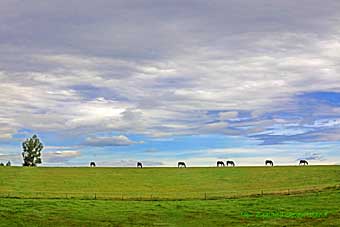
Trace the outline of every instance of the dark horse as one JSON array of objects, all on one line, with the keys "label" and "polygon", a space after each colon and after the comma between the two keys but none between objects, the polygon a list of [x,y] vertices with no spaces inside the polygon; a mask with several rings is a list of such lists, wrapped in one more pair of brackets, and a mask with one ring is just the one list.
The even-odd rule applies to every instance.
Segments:
[{"label": "dark horse", "polygon": [[308,165],[308,162],[305,160],[300,160],[299,165],[303,165],[301,164],[305,165]]},{"label": "dark horse", "polygon": [[227,161],[226,163],[228,167],[230,165],[234,167],[235,165],[234,161]]},{"label": "dark horse", "polygon": [[142,162],[137,162],[137,169],[138,167],[143,168]]},{"label": "dark horse", "polygon": [[266,160],[265,163],[266,167],[268,164],[272,166],[274,165],[272,160]]},{"label": "dark horse", "polygon": [[186,168],[186,164],[183,162],[178,162],[178,168],[182,167]]},{"label": "dark horse", "polygon": [[217,167],[222,166],[224,167],[225,165],[223,161],[217,161]]},{"label": "dark horse", "polygon": [[95,162],[90,162],[90,167],[96,167],[96,166]]}]

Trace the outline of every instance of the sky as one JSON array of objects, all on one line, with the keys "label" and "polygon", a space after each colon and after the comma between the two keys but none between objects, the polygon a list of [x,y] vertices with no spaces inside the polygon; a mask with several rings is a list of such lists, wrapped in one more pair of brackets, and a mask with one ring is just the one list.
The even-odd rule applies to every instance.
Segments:
[{"label": "sky", "polygon": [[215,166],[218,160],[234,160],[237,165],[264,165],[265,159],[272,159],[276,165],[296,165],[299,159],[309,160],[310,164],[340,164],[340,0],[275,0],[241,0],[211,1],[189,0],[139,1],[29,0],[0,0],[0,162],[11,160],[14,165],[21,165],[22,141],[36,133],[45,145],[42,156],[44,166],[86,166],[93,160],[100,166],[135,166],[137,161],[142,161],[145,166],[176,166],[178,161],[185,161],[188,166]]}]

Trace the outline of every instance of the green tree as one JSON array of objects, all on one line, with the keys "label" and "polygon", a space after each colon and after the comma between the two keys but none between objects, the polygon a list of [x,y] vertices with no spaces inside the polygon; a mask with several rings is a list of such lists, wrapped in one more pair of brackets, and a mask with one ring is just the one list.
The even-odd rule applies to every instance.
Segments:
[{"label": "green tree", "polygon": [[32,135],[34,136],[25,140],[22,145],[23,146],[23,150],[22,154],[24,163],[23,162],[23,166],[35,166],[42,163],[41,158],[41,152],[43,148],[43,144],[42,144],[39,139],[36,135]]}]

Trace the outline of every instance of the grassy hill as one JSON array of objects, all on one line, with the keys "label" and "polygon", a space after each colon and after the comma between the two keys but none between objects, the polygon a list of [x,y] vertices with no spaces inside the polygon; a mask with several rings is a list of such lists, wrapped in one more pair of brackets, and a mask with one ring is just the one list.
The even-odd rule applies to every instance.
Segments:
[{"label": "grassy hill", "polygon": [[198,199],[228,197],[265,193],[284,192],[300,190],[317,189],[340,184],[340,166],[291,166],[289,167],[251,167],[221,168],[188,168],[184,169],[172,168],[145,168],[141,169],[133,168],[40,168],[0,167],[0,196],[4,197],[35,198],[65,198],[74,197],[78,198],[115,199]]}]

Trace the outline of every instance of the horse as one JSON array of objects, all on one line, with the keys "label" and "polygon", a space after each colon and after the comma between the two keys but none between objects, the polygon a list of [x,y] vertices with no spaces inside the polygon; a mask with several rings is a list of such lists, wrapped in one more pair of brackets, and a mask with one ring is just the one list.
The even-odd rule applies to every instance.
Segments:
[{"label": "horse", "polygon": [[137,162],[137,169],[138,167],[143,168],[142,162]]},{"label": "horse", "polygon": [[301,164],[305,165],[308,165],[308,162],[305,160],[300,160],[299,165],[303,165]]},{"label": "horse", "polygon": [[270,165],[273,166],[274,165],[272,160],[266,160],[265,163],[266,167],[268,163]]},{"label": "horse", "polygon": [[178,162],[178,168],[182,167],[186,168],[186,166],[185,162]]},{"label": "horse", "polygon": [[225,165],[223,161],[217,161],[217,167],[222,166],[224,167]]},{"label": "horse", "polygon": [[226,162],[227,166],[231,165],[231,166],[235,167],[235,165],[234,161],[228,161]]},{"label": "horse", "polygon": [[90,167],[96,167],[96,166],[95,162],[90,162]]}]

